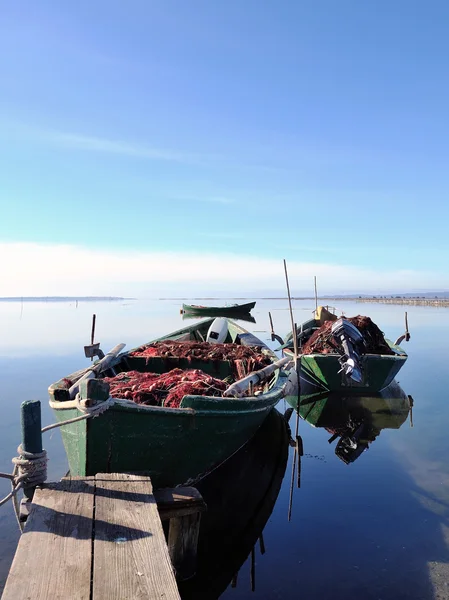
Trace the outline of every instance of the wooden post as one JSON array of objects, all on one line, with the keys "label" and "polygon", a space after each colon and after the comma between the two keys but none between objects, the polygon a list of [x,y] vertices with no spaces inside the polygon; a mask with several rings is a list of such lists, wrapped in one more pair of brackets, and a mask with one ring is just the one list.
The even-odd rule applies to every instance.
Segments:
[{"label": "wooden post", "polygon": [[93,314],[92,322],[91,337],[91,345],[95,344],[94,343],[95,331],[96,318],[96,314]]},{"label": "wooden post", "polygon": [[263,531],[260,535],[259,540],[260,547],[260,551],[262,555],[265,554],[265,547],[263,535]]},{"label": "wooden post", "polygon": [[411,395],[408,395],[409,402],[410,406],[410,427],[413,428],[413,409],[414,401]]},{"label": "wooden post", "polygon": [[[22,403],[21,408],[22,447],[25,452],[38,453],[42,453],[43,450],[42,445],[41,420],[41,404],[39,400],[30,400]],[[32,488],[24,488],[25,495],[31,499],[34,492],[34,487]]]},{"label": "wooden post", "polygon": [[201,513],[196,513],[170,519],[168,539],[168,545],[169,553],[176,575],[177,580],[184,580],[188,579],[194,575],[196,571],[197,561],[197,550]]},{"label": "wooden post", "polygon": [[317,311],[318,305],[317,291],[316,276],[314,276],[314,281],[315,299],[315,311]]},{"label": "wooden post", "polygon": [[[30,400],[22,403],[21,408],[22,449],[26,452],[35,453],[42,453],[41,411],[41,404],[39,400]],[[28,516],[35,489],[35,486],[23,487],[24,497],[21,502],[20,513],[20,520],[25,521]]]}]

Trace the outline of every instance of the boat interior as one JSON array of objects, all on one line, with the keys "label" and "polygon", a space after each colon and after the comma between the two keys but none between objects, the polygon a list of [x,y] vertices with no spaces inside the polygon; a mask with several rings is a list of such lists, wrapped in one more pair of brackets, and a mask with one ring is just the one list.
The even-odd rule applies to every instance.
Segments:
[{"label": "boat interior", "polygon": [[[232,383],[240,378],[236,376],[236,362],[246,362],[237,349],[235,355],[224,359],[219,347],[223,344],[232,344],[253,349],[257,355],[277,360],[276,356],[261,340],[232,321],[224,318],[211,318],[203,321],[194,326],[184,328],[156,340],[120,354],[102,371],[100,377],[113,377],[121,373],[133,371],[162,374],[175,369],[180,369],[184,370],[197,369],[212,377]],[[58,401],[69,400],[66,381],[75,382],[87,371],[84,369],[58,382],[49,388],[50,394]],[[171,352],[170,342],[180,343],[184,342],[188,343],[197,342],[199,346],[189,348],[179,356]],[[270,378],[265,389],[271,389],[279,377],[279,373],[275,372]],[[145,350],[156,344],[161,346],[156,355],[146,354]],[[248,372],[254,370],[245,365]]]}]

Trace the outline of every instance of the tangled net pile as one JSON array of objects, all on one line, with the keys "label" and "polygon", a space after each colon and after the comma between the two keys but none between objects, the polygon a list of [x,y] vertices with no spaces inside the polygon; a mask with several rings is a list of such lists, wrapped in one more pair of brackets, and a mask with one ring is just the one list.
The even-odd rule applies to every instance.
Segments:
[{"label": "tangled net pile", "polygon": [[[369,354],[385,354],[389,355],[394,354],[386,342],[383,333],[379,328],[369,317],[360,315],[346,319],[350,322],[359,330],[363,337],[365,342],[365,352]],[[331,353],[336,353],[338,350],[338,346],[333,337],[331,330],[334,321],[326,321],[319,329],[314,332],[310,338],[302,348],[302,353],[307,354],[320,353],[324,354]]]},{"label": "tangled net pile", "polygon": [[130,356],[146,357],[149,358],[154,357],[169,358],[174,357],[187,359],[188,361],[195,360],[211,362],[220,361],[230,361],[234,377],[238,379],[242,378],[249,373],[255,370],[258,370],[271,363],[271,359],[266,354],[262,353],[260,346],[254,346],[250,347],[232,343],[224,344],[211,344],[207,342],[180,341],[165,340],[142,346],[133,351]]},{"label": "tangled net pile", "polygon": [[[199,369],[184,369],[176,368],[162,374],[147,372],[131,371],[123,372],[114,377],[104,378],[110,386],[110,393],[112,397],[130,400],[139,404],[176,408],[180,406],[182,398],[187,395],[195,395],[221,397],[229,384],[222,380],[213,377]],[[147,365],[153,357],[168,358],[182,358],[190,362],[194,360],[212,363],[222,361],[229,361],[231,365],[233,378],[241,379],[253,370],[258,370],[271,363],[270,357],[261,352],[261,347],[250,347],[237,344],[212,344],[205,342],[196,342],[167,340],[141,346],[129,354],[133,357],[147,357]]]},{"label": "tangled net pile", "polygon": [[210,376],[200,370],[194,369],[186,370],[175,369],[163,374],[130,371],[121,373],[114,377],[104,379],[110,386],[111,397],[130,400],[140,404],[178,408],[184,395],[196,395],[221,396],[228,386],[226,382]]}]

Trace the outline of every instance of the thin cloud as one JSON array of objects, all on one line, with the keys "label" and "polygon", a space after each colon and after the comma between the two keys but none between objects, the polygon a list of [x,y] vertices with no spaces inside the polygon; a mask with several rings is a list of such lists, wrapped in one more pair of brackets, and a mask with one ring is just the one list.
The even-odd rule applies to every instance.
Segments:
[{"label": "thin cloud", "polygon": [[198,196],[171,196],[172,200],[184,202],[199,202],[228,205],[236,202],[233,198],[218,196]]},{"label": "thin cloud", "polygon": [[208,160],[221,158],[215,155],[185,152],[181,152],[171,149],[156,147],[148,144],[108,138],[80,133],[35,126],[19,122],[6,122],[0,121],[0,128],[5,136],[17,137],[37,143],[49,145],[64,149],[131,157],[147,160],[154,160],[190,164],[205,164]]},{"label": "thin cloud", "polygon": [[[285,293],[285,286],[283,266],[281,260],[229,253],[225,254],[192,252],[166,252],[90,249],[76,246],[27,243],[0,243],[0,254],[4,256],[14,256],[14,261],[3,261],[0,270],[0,296],[59,295],[149,295],[169,289],[183,295],[199,289],[224,290],[234,293],[242,289],[263,290],[268,287]],[[313,277],[317,275],[321,294],[406,292],[418,289],[440,289],[449,287],[449,282],[443,274],[429,271],[398,270],[392,271],[369,269],[348,265],[317,263],[309,263],[287,260],[292,295],[311,294]]]},{"label": "thin cloud", "polygon": [[[0,122],[0,126],[4,133],[37,143],[49,145],[64,149],[129,157],[143,160],[160,161],[191,165],[201,167],[212,167],[216,166],[238,172],[249,172],[253,171],[269,173],[282,173],[297,172],[298,161],[302,163],[305,157],[301,155],[293,164],[285,164],[292,154],[291,149],[285,149],[284,155],[280,152],[267,154],[256,158],[257,144],[239,148],[241,155],[238,159],[235,149],[231,150],[232,158],[226,155],[208,150],[197,152],[184,152],[167,148],[155,147],[150,144],[86,134],[77,132],[38,127],[19,122]],[[215,198],[215,202],[227,203],[227,199]],[[251,161],[246,160],[250,155]]]},{"label": "thin cloud", "polygon": [[53,132],[47,132],[45,136],[47,140],[56,144],[69,148],[88,151],[121,155],[145,159],[167,161],[184,163],[187,162],[193,162],[199,158],[192,155],[179,153],[174,151],[151,147],[146,145],[97,137],[81,135],[75,133]]}]

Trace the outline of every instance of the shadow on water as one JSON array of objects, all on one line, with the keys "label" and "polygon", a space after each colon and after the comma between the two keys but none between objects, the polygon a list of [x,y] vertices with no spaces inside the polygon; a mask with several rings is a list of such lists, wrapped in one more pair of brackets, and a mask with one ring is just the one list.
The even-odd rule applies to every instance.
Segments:
[{"label": "shadow on water", "polygon": [[[183,599],[204,598],[218,598],[232,581],[232,586],[237,585],[239,569],[251,553],[253,560],[253,566],[251,576],[251,586],[255,586],[254,546],[259,542],[264,551],[263,529],[272,512],[279,493],[287,462],[289,434],[287,424],[281,415],[274,409],[269,415],[257,433],[250,442],[223,465],[201,481],[197,486],[207,504],[208,508],[202,517],[198,546],[198,566],[196,575],[191,579],[180,584],[180,591]],[[245,584],[246,591],[250,591],[249,586]]]}]

